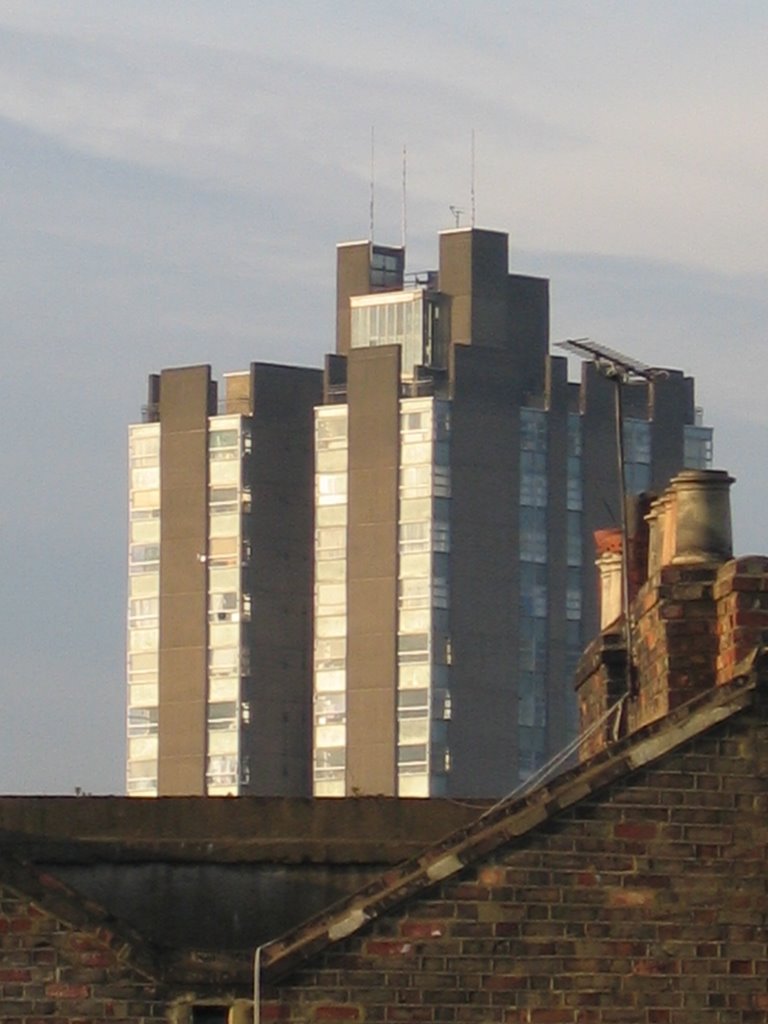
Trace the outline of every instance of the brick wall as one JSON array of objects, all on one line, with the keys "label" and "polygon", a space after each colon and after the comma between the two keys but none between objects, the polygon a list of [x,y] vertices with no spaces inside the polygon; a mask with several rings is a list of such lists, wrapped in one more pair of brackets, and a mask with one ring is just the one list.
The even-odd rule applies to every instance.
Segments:
[{"label": "brick wall", "polygon": [[716,666],[717,682],[722,683],[732,678],[739,665],[759,646],[768,646],[768,559],[764,556],[751,556],[735,559],[727,563],[720,569],[714,590],[714,596],[717,602],[718,653]]},{"label": "brick wall", "polygon": [[165,1017],[168,997],[162,998],[155,985],[127,966],[122,959],[120,945],[106,928],[91,932],[67,926],[6,888],[0,886],[0,1020],[8,1024],[67,1024],[108,1021],[112,1024],[133,1024]]},{"label": "brick wall", "polygon": [[[624,736],[664,716],[700,693],[732,680],[743,662],[768,643],[768,556],[748,556],[721,563],[666,565],[641,588],[633,604],[635,674],[635,693],[626,703],[620,726]],[[581,660],[576,681],[582,734],[627,691],[623,657],[624,644],[620,629],[616,625],[593,640]],[[612,742],[613,720],[581,742],[580,757],[584,761]]]},{"label": "brick wall", "polygon": [[628,706],[628,727],[631,732],[662,717],[703,691],[715,686],[715,665],[718,647],[717,630],[717,610],[712,593],[719,566],[715,564],[663,566],[658,576],[645,583],[634,604],[635,626],[635,656],[637,675],[636,699]]},{"label": "brick wall", "polygon": [[316,957],[310,966],[265,992],[262,1019],[290,1022],[501,1022],[520,1024],[752,1024],[768,1020],[768,888],[765,869],[768,844],[768,735],[763,716],[749,710],[689,744],[687,748],[578,805],[499,854]]}]

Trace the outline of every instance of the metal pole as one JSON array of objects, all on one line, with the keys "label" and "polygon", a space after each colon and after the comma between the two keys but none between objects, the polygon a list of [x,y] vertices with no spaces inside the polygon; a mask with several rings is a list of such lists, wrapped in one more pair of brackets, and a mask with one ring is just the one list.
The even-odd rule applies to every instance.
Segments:
[{"label": "metal pole", "polygon": [[623,413],[622,386],[624,382],[624,375],[616,369],[614,378],[615,390],[615,411],[619,490],[621,513],[622,551],[622,600],[624,616],[624,629],[626,648],[626,686],[628,695],[634,695],[633,660],[633,633],[631,621],[629,575],[629,544],[627,506],[627,493],[625,471],[623,424],[624,420]]}]

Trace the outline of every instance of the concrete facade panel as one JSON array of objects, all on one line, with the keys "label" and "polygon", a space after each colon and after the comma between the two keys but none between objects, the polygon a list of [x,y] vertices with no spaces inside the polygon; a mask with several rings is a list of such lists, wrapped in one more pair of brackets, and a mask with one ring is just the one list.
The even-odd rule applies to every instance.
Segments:
[{"label": "concrete facade panel", "polygon": [[449,727],[451,758],[450,793],[458,796],[484,792],[502,796],[517,781],[516,750],[517,720],[515,677],[517,658],[518,559],[517,538],[519,479],[519,419],[513,358],[506,353],[472,347],[454,348],[451,462],[452,510],[451,517],[451,597],[449,618],[452,649],[451,681],[453,712]]},{"label": "concrete facade panel", "polygon": [[205,704],[207,693],[207,495],[208,465],[207,428],[211,394],[210,368],[206,366],[163,371],[160,383],[160,411],[161,433],[160,464],[162,522],[160,556],[160,631],[158,734],[158,791],[161,796],[205,793]]},{"label": "concrete facade panel", "polygon": [[392,346],[352,351],[348,369],[349,431],[347,608],[348,622],[347,666],[347,792],[395,794],[396,762],[396,705],[397,665],[396,654],[398,493],[400,350]]}]

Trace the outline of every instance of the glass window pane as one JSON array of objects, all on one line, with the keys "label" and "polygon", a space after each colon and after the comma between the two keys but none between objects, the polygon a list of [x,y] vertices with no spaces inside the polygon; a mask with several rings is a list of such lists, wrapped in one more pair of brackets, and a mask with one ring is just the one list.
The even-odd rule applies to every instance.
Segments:
[{"label": "glass window pane", "polygon": [[321,616],[317,618],[316,623],[317,633],[318,637],[341,637],[346,636],[347,623],[346,616],[341,615],[335,616]]},{"label": "glass window pane", "polygon": [[210,537],[237,536],[240,528],[240,516],[235,514],[212,514],[210,517]]},{"label": "glass window pane", "polygon": [[239,697],[240,685],[239,676],[234,675],[230,676],[211,676],[209,680],[208,693],[209,701],[213,702],[235,700]]},{"label": "glass window pane", "polygon": [[213,485],[235,485],[239,483],[240,479],[240,464],[239,460],[216,460],[209,463],[209,482]]},{"label": "glass window pane", "polygon": [[343,724],[332,724],[330,725],[317,725],[315,728],[315,744],[319,748],[343,747],[346,742],[346,726]]},{"label": "glass window pane", "polygon": [[332,671],[320,671],[316,672],[315,681],[315,686],[318,693],[324,693],[344,691],[346,683],[346,675],[343,669]]}]

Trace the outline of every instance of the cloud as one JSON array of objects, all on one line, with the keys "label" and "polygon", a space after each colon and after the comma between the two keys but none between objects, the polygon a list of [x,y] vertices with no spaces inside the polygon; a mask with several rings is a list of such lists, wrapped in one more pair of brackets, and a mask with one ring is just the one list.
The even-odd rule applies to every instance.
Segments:
[{"label": "cloud", "polygon": [[[0,596],[11,685],[34,695],[19,732],[38,730],[41,747],[65,741],[71,763],[88,748],[88,767],[61,781],[62,752],[35,767],[34,787],[120,785],[114,752],[123,698],[125,427],[139,415],[147,373],[168,365],[211,361],[217,375],[260,359],[318,365],[333,343],[335,242],[368,234],[371,125],[376,129],[376,233],[379,241],[400,241],[403,143],[407,143],[409,259],[412,270],[436,265],[436,231],[452,225],[451,204],[470,208],[470,132],[475,129],[477,223],[510,231],[513,269],[552,277],[553,338],[585,334],[651,362],[676,364],[697,377],[698,398],[718,432],[717,462],[737,470],[736,521],[750,548],[766,547],[768,510],[757,454],[768,430],[762,393],[768,224],[763,175],[768,156],[761,103],[768,86],[768,11],[762,3],[646,0],[640,6],[595,0],[495,0],[373,4],[230,0],[223,6],[204,0],[6,0],[0,11],[0,196],[7,258],[0,281],[4,357],[2,470],[8,486],[0,499],[8,585]],[[13,789],[12,764],[19,751],[11,714],[0,729],[0,787]],[[106,745],[98,737],[107,720],[114,733]]]}]

